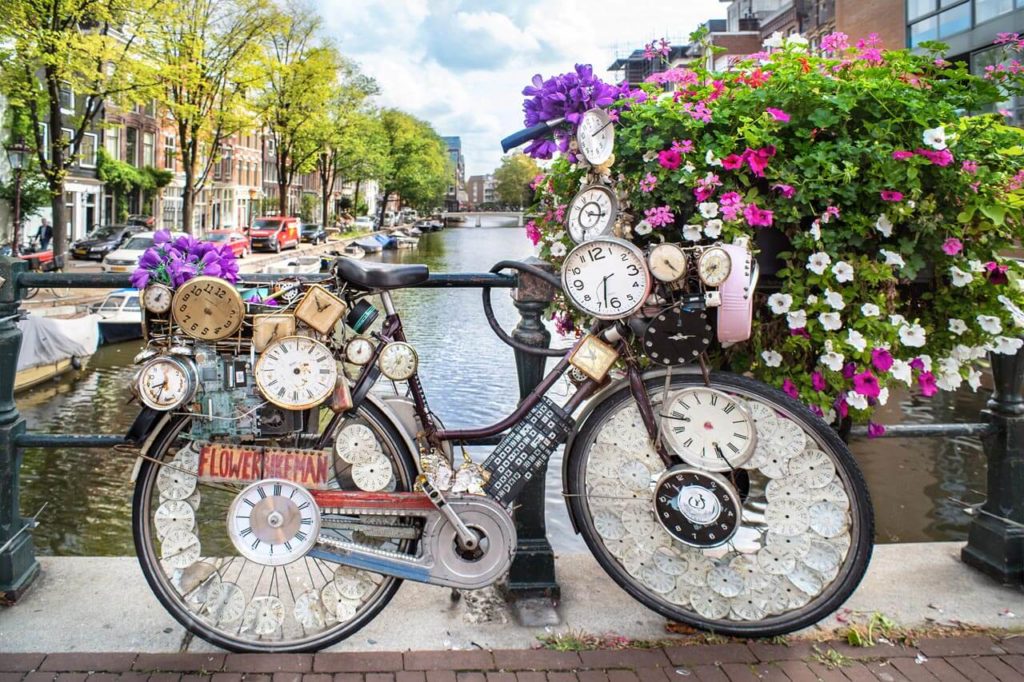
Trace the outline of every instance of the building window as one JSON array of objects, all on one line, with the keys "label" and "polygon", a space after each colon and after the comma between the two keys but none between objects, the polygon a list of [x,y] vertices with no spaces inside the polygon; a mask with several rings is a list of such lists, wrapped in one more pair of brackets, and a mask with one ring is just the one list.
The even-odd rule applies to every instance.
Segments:
[{"label": "building window", "polygon": [[[981,76],[985,74],[985,68],[1002,64],[1009,66],[1011,59],[1006,53],[1001,46],[996,46],[971,54],[970,66],[971,72],[976,75]],[[1006,99],[977,113],[993,113],[997,111],[1008,111],[1012,114],[1007,122],[1018,126],[1024,124],[1024,97],[1016,97],[1004,92]]]},{"label": "building window", "polygon": [[166,135],[164,138],[164,168],[171,171],[175,170],[176,160],[176,153],[177,153],[174,136]]},{"label": "building window", "polygon": [[970,3],[965,3],[946,11],[938,15],[939,38],[944,38],[959,33],[970,30],[971,26],[971,7]]},{"label": "building window", "polygon": [[65,113],[74,113],[74,106],[75,100],[73,91],[70,84],[62,82],[59,86],[59,100],[61,111]]},{"label": "building window", "polygon": [[125,129],[125,161],[134,166],[138,166],[138,129],[129,127]]},{"label": "building window", "polygon": [[143,166],[155,166],[155,137],[154,133],[146,132],[143,135]]},{"label": "building window", "polygon": [[81,142],[79,152],[79,162],[80,166],[88,168],[96,168],[96,156],[98,140],[98,135],[94,133],[85,133]]},{"label": "building window", "polygon": [[938,26],[936,17],[933,17],[917,22],[910,27],[910,48],[917,47],[921,42],[938,39]]},{"label": "building window", "polygon": [[104,144],[106,152],[113,160],[120,160],[120,137],[121,129],[117,127],[112,127],[104,130]]},{"label": "building window", "polygon": [[976,15],[974,20],[979,24],[988,21],[1013,10],[1013,4],[1012,0],[975,0]]}]

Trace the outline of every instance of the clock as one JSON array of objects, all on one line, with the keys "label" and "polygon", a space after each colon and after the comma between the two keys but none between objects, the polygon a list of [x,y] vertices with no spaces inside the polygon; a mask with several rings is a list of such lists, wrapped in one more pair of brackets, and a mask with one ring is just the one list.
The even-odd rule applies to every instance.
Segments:
[{"label": "clock", "polygon": [[224,339],[235,333],[241,326],[244,315],[244,304],[238,291],[229,283],[219,278],[208,276],[199,276],[188,281],[177,290],[172,301],[172,317],[185,334],[196,339],[210,341]]},{"label": "clock", "polygon": [[347,361],[353,364],[361,366],[369,363],[372,359],[375,348],[373,342],[365,337],[355,337],[348,342],[345,348],[345,356]]},{"label": "clock", "polygon": [[201,546],[199,538],[190,531],[182,529],[173,529],[163,539],[161,545],[161,560],[174,569],[185,569],[197,561],[201,555]]},{"label": "clock", "polygon": [[672,243],[662,243],[653,247],[648,254],[648,263],[653,277],[663,282],[672,282],[678,280],[686,274],[687,258],[682,248]]},{"label": "clock", "polygon": [[601,185],[588,185],[581,189],[571,201],[568,208],[566,222],[570,237],[578,244],[585,242],[596,237],[611,234],[617,215],[617,200],[613,191],[608,187]]},{"label": "clock", "polygon": [[655,516],[666,531],[677,540],[692,547],[705,548],[717,547],[729,541],[738,529],[742,513],[741,501],[734,488],[725,477],[718,474],[679,466],[666,471],[656,484],[654,496]]},{"label": "clock", "polygon": [[405,381],[416,373],[418,366],[418,356],[414,348],[406,342],[392,342],[385,346],[378,359],[378,364],[383,374],[393,381]]},{"label": "clock", "polygon": [[652,318],[643,336],[643,351],[652,361],[665,366],[681,365],[694,361],[709,347],[713,330],[707,319],[707,314],[702,310],[688,310],[678,305],[660,311]]},{"label": "clock", "polygon": [[198,374],[193,362],[186,358],[174,356],[159,356],[148,361],[137,374],[135,391],[142,403],[151,409],[165,411],[177,409],[191,400],[195,395],[198,385]]},{"label": "clock", "polygon": [[327,346],[311,338],[292,335],[269,344],[257,361],[254,372],[257,385],[264,396],[276,406],[290,410],[304,410],[323,403],[335,389],[338,373],[336,362]]},{"label": "clock", "polygon": [[295,335],[295,319],[291,314],[276,314],[258,315],[254,317],[253,328],[253,345],[256,352],[262,353],[270,343],[285,337]]},{"label": "clock", "polygon": [[302,486],[286,480],[270,478],[258,481],[243,489],[232,502],[228,511],[228,534],[233,545],[243,557],[263,566],[283,566],[304,556],[316,544],[320,528],[320,511],[311,494]]},{"label": "clock", "polygon": [[702,282],[708,287],[717,287],[724,283],[731,273],[732,267],[732,260],[729,254],[721,247],[716,246],[703,250],[698,261],[698,274]]},{"label": "clock", "polygon": [[584,373],[588,377],[598,382],[602,381],[609,370],[618,358],[618,352],[611,346],[592,335],[587,335],[570,355],[569,360],[570,365]]},{"label": "clock", "polygon": [[156,314],[162,314],[167,312],[171,307],[173,294],[170,288],[165,285],[158,283],[151,283],[142,291],[142,299],[143,305],[147,311]]},{"label": "clock", "polygon": [[614,125],[607,113],[603,109],[593,108],[584,113],[577,128],[576,137],[578,149],[587,162],[594,166],[599,166],[607,162],[612,155],[614,144]]},{"label": "clock", "polygon": [[602,319],[619,319],[629,316],[642,306],[650,292],[651,278],[641,250],[631,243],[621,239],[610,237],[600,237],[576,247],[568,254],[563,263],[561,276],[563,289],[574,306],[589,315]]},{"label": "clock", "polygon": [[746,403],[718,390],[701,386],[683,389],[669,396],[661,407],[662,431],[666,444],[689,465],[706,471],[719,472],[728,471],[740,467],[752,457],[757,441],[755,421]]},{"label": "clock", "polygon": [[335,296],[322,286],[312,285],[307,291],[303,299],[295,309],[295,317],[313,329],[322,334],[327,334],[347,310],[345,302]]}]

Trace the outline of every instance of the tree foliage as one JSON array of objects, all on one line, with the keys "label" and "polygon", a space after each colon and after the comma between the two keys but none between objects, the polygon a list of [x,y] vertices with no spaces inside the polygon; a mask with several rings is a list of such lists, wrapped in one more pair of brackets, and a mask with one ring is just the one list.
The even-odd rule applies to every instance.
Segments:
[{"label": "tree foliage", "polygon": [[532,198],[530,183],[541,171],[535,160],[521,153],[516,153],[502,158],[501,165],[494,171],[495,183],[495,190],[501,202],[508,206],[519,208],[529,204]]},{"label": "tree foliage", "polygon": [[431,209],[440,202],[447,188],[450,169],[445,144],[429,124],[395,108],[382,111],[381,120],[385,138],[386,158],[380,180],[382,189],[381,218],[382,223],[388,200],[393,193],[399,195],[403,204],[420,209]]}]

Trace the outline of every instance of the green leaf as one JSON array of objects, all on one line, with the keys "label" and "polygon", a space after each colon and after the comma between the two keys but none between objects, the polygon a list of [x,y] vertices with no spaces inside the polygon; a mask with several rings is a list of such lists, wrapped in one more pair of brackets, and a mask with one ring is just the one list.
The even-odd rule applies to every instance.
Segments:
[{"label": "green leaf", "polygon": [[839,116],[832,112],[822,108],[818,108],[807,118],[817,127],[822,129],[827,128],[839,122]]},{"label": "green leaf", "polygon": [[1006,215],[1006,211],[1005,207],[999,205],[992,204],[988,205],[983,205],[979,207],[982,213],[992,221],[994,225],[998,226],[1003,224]]}]

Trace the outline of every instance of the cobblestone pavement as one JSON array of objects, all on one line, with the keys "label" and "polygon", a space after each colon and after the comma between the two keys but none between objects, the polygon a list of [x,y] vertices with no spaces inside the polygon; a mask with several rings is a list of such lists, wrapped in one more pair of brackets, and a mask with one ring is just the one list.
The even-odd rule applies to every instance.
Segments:
[{"label": "cobblestone pavement", "polygon": [[[1024,680],[1024,635],[1000,638],[984,636],[922,639],[909,647],[881,645],[856,649],[840,642],[795,642],[783,645],[754,642],[638,649],[561,652],[546,650],[496,650],[295,654],[156,654],[110,653],[0,654],[0,682],[222,682],[520,682],[676,682],[694,680],[717,682],[776,681],[896,682],[911,681],[1003,682]],[[828,667],[826,658],[839,664]]]}]

